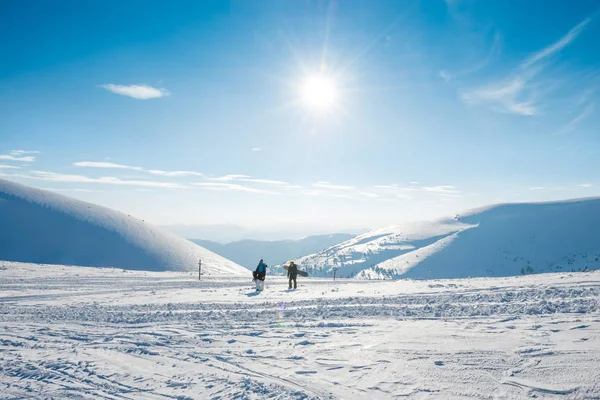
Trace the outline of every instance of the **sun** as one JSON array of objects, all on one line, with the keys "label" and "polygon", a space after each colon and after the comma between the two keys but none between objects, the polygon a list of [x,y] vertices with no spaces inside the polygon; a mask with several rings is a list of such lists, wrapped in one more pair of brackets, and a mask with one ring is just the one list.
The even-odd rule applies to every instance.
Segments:
[{"label": "sun", "polygon": [[338,88],[333,78],[325,76],[310,76],[303,81],[300,87],[300,95],[302,103],[307,107],[320,110],[327,110],[334,107],[338,101]]}]

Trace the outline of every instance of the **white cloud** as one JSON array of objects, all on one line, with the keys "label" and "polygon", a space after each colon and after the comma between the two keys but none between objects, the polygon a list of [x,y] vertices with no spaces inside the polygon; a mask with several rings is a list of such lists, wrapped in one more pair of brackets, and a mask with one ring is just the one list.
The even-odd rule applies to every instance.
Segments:
[{"label": "white cloud", "polygon": [[9,165],[4,164],[0,164],[0,169],[19,169],[22,167]]},{"label": "white cloud", "polygon": [[226,183],[216,182],[199,182],[195,183],[192,183],[192,185],[200,187],[207,190],[224,191],[238,191],[254,193],[271,194],[279,194],[279,193],[261,189],[246,186],[237,184]]},{"label": "white cloud", "polygon": [[84,161],[82,162],[76,162],[72,164],[75,166],[81,167],[98,168],[121,169],[134,170],[139,171],[143,171],[143,168],[139,167],[117,164],[109,162],[94,162]]},{"label": "white cloud", "polygon": [[253,152],[258,152],[262,151],[262,148],[258,147],[255,147],[253,148],[252,149]]},{"label": "white cloud", "polygon": [[227,175],[220,177],[215,177],[207,178],[208,180],[217,181],[230,181],[244,179],[251,178],[251,177],[246,175],[242,175],[230,174],[232,175]]},{"label": "white cloud", "polygon": [[327,189],[338,190],[348,191],[355,190],[355,186],[334,185],[329,183],[329,182],[324,181],[320,181],[312,185],[315,187]]},{"label": "white cloud", "polygon": [[192,171],[172,171],[152,170],[144,170],[147,172],[152,174],[157,175],[172,177],[193,176],[201,176],[199,177],[205,176],[201,173]]},{"label": "white cloud", "polygon": [[363,197],[370,198],[376,198],[380,197],[380,196],[374,193],[368,192],[360,192],[357,194]]},{"label": "white cloud", "polygon": [[581,32],[584,28],[591,20],[588,18],[577,25],[573,28],[564,36],[560,40],[533,54],[522,64],[522,67],[525,68],[532,66],[532,65],[552,56],[556,53],[560,51],[571,43]]},{"label": "white cloud", "polygon": [[332,197],[350,199],[356,199],[352,195],[344,193],[335,193],[329,192],[322,190],[315,190],[309,189],[307,190],[303,190],[301,193],[305,195],[312,196],[321,196]]},{"label": "white cloud", "polygon": [[163,97],[171,95],[171,93],[165,89],[159,88],[155,88],[151,86],[147,85],[126,85],[108,84],[104,84],[106,85],[101,85],[101,87],[113,93],[134,98],[143,100]]},{"label": "white cloud", "polygon": [[34,162],[36,157],[32,156],[24,156],[24,157],[12,155],[0,155],[0,160],[14,161],[27,162]]},{"label": "white cloud", "polygon": [[588,188],[594,187],[594,185],[590,183],[585,183],[583,184],[576,185],[579,187]]},{"label": "white cloud", "polygon": [[291,185],[287,182],[276,180],[265,179],[253,178],[241,178],[237,180],[239,180],[244,182],[248,182],[262,184],[280,186],[289,186]]},{"label": "white cloud", "polygon": [[109,177],[93,178],[80,175],[62,174],[45,171],[30,171],[28,175],[23,174],[13,175],[13,176],[22,178],[38,180],[61,182],[82,183],[92,183],[118,185],[131,186],[153,187],[168,188],[186,188],[186,186],[174,183],[138,180],[124,180],[114,177]]},{"label": "white cloud", "polygon": [[538,94],[532,84],[533,79],[543,71],[549,64],[544,62],[563,49],[576,39],[590,20],[586,19],[574,27],[564,36],[557,41],[543,49],[534,53],[525,59],[511,76],[502,80],[485,85],[481,87],[461,92],[461,100],[470,105],[488,104],[496,111],[526,116],[538,115],[540,111],[537,98]]},{"label": "white cloud", "polygon": [[16,156],[21,156],[27,154],[40,154],[40,151],[34,151],[16,150],[12,150],[10,153],[11,155]]},{"label": "white cloud", "polygon": [[526,84],[525,80],[519,78],[508,82],[497,83],[470,91],[462,93],[461,97],[464,102],[471,105],[476,105],[487,102],[492,104],[492,108],[500,112],[512,113],[527,116],[532,116],[539,113],[533,98],[525,100],[522,99],[524,89]]},{"label": "white cloud", "polygon": [[449,73],[447,71],[443,70],[441,70],[438,75],[439,76],[447,82],[450,81],[451,77]]},{"label": "white cloud", "polygon": [[461,192],[458,190],[453,186],[450,186],[446,185],[444,186],[422,187],[420,189],[425,192],[437,193],[446,194],[458,194]]},{"label": "white cloud", "polygon": [[97,168],[120,169],[132,170],[146,172],[151,174],[170,177],[193,176],[205,176],[201,173],[192,171],[173,171],[151,170],[147,170],[141,167],[125,165],[108,162],[96,162],[85,161],[81,162],[77,162],[73,163],[74,166],[83,167]]},{"label": "white cloud", "polygon": [[545,190],[545,188],[543,187],[537,186],[533,186],[535,187],[531,187],[528,189],[534,191],[541,190]]}]

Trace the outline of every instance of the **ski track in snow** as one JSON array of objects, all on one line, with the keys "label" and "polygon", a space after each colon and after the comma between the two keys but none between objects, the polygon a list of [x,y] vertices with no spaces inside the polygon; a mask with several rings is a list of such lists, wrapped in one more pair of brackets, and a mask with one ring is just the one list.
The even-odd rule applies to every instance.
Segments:
[{"label": "ski track in snow", "polygon": [[278,399],[517,398],[600,398],[600,272],[457,280],[370,282],[301,279],[298,291],[288,291],[286,279],[268,278],[266,291],[256,294],[249,279],[211,278],[198,282],[194,274],[141,272],[0,262],[0,399]]}]

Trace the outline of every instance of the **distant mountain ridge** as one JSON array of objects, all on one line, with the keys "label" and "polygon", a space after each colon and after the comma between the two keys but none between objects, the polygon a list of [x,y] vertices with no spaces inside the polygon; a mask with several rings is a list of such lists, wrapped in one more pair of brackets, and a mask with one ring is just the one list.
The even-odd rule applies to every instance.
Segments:
[{"label": "distant mountain ridge", "polygon": [[290,260],[322,250],[350,239],[355,235],[343,233],[337,233],[335,234],[310,236],[299,240],[266,241],[252,240],[245,240],[223,244],[212,241],[195,239],[190,239],[191,241],[241,265],[250,269],[254,269],[260,259],[264,259],[267,264],[272,265],[280,264]]},{"label": "distant mountain ridge", "polygon": [[[312,276],[332,277],[335,269],[337,277],[366,279],[431,278],[450,278],[500,276],[512,276],[522,274],[600,269],[600,198],[591,198],[556,202],[503,204],[480,208],[437,221],[384,228],[369,232],[314,254],[303,257],[296,261]],[[282,266],[275,266],[270,273],[283,274]]]},{"label": "distant mountain ridge", "polygon": [[135,270],[164,271],[197,271],[199,258],[203,263],[203,273],[210,275],[240,275],[248,273],[240,266],[199,246],[130,216],[107,208],[74,199],[52,192],[33,188],[0,179],[0,260],[45,264],[58,264],[101,267],[112,267]]},{"label": "distant mountain ridge", "polygon": [[321,227],[317,227],[310,225],[290,225],[285,228],[275,229],[252,229],[232,224],[190,225],[163,225],[158,228],[166,230],[186,239],[203,240],[225,244],[247,240],[264,241],[300,240],[310,236],[324,236],[328,235],[332,232],[342,232],[354,235],[364,233],[369,231],[369,229],[360,228],[344,229]]}]

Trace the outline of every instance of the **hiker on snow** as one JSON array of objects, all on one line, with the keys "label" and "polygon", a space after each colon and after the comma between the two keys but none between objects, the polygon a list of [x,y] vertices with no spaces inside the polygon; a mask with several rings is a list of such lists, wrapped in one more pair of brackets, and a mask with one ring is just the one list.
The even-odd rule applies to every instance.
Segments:
[{"label": "hiker on snow", "polygon": [[263,261],[263,259],[261,259],[256,269],[253,273],[253,276],[256,283],[256,291],[262,291],[264,288],[264,282],[266,275],[266,270],[267,266]]},{"label": "hiker on snow", "polygon": [[288,270],[287,275],[289,279],[289,289],[292,289],[292,280],[293,282],[293,288],[296,289],[297,287],[297,278],[298,272],[297,265],[292,261],[291,261],[288,267],[287,272]]}]

